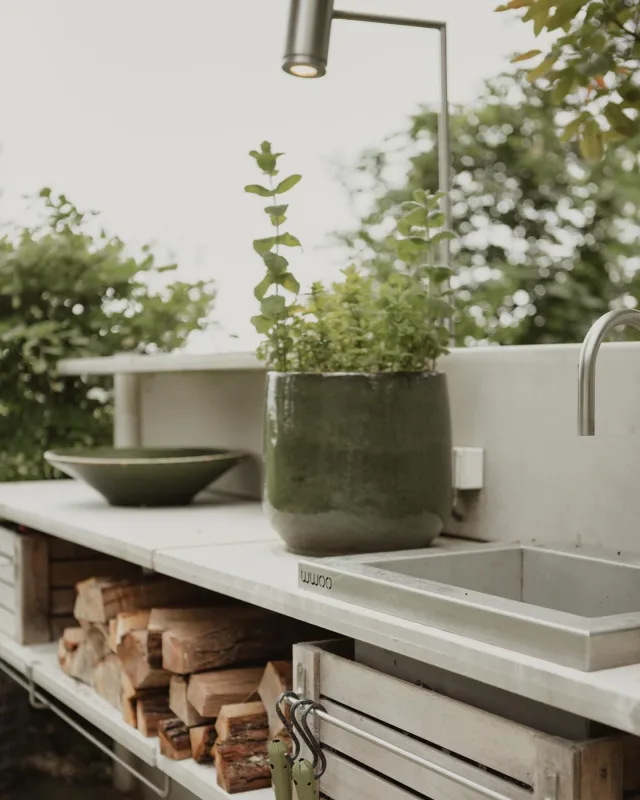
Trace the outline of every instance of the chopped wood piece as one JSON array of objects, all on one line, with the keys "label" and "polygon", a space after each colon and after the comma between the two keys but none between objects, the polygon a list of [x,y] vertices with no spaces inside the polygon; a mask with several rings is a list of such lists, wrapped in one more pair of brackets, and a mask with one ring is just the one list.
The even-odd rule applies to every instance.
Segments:
[{"label": "chopped wood piece", "polygon": [[[211,619],[217,619],[222,610],[221,606],[239,605],[237,601],[227,599],[227,603],[222,602],[223,598],[203,606],[180,608],[153,608],[150,612],[150,617],[147,627],[153,631],[162,631],[183,623],[198,622]],[[214,599],[219,596],[213,595]]]},{"label": "chopped wood piece", "polygon": [[[108,646],[102,631],[98,628],[93,627],[82,631],[82,640],[75,646],[75,642],[79,640],[81,634],[68,634],[70,645],[73,649],[69,649],[63,644],[67,654],[61,661],[61,666],[69,676],[88,684],[92,686],[95,669],[108,653]],[[59,648],[59,660],[62,654]],[[63,636],[62,642],[66,641]]]},{"label": "chopped wood piece", "polygon": [[234,668],[192,675],[189,680],[187,695],[189,701],[200,715],[205,718],[216,718],[223,705],[241,702],[258,683],[262,674],[262,668],[247,667],[249,668]]},{"label": "chopped wood piece", "polygon": [[215,763],[218,784],[226,791],[231,794],[269,787],[271,783],[271,777],[266,742],[251,742],[251,749],[219,742],[214,745]]},{"label": "chopped wood piece", "polygon": [[281,658],[289,654],[293,643],[301,639],[302,630],[301,623],[259,608],[246,606],[234,606],[211,609],[211,617],[205,620],[175,624],[163,633],[163,667],[178,674],[189,674],[239,663]]},{"label": "chopped wood piece", "polygon": [[191,746],[192,756],[197,763],[207,763],[213,760],[212,748],[217,738],[217,734],[215,724],[209,724],[191,728],[189,731]]},{"label": "chopped wood piece", "polygon": [[137,726],[138,730],[143,736],[148,737],[155,736],[158,730],[158,726],[161,721],[174,717],[168,706],[168,696],[162,696],[142,698],[136,701],[137,721]]},{"label": "chopped wood piece", "polygon": [[129,699],[135,699],[138,694],[138,690],[134,686],[130,678],[123,668],[121,668],[121,681],[123,696]]},{"label": "chopped wood piece", "polygon": [[215,725],[219,740],[251,740],[266,741],[269,736],[268,719],[264,704],[260,702],[230,704],[224,705],[220,710]]},{"label": "chopped wood piece", "polygon": [[95,667],[94,671],[93,684],[97,693],[111,705],[119,711],[122,711],[122,687],[121,664],[116,655],[110,653]]},{"label": "chopped wood piece", "polygon": [[169,694],[169,705],[174,714],[189,728],[203,724],[208,721],[201,716],[189,701],[187,696],[188,688],[188,679],[183,676],[173,675],[171,678]]},{"label": "chopped wood piece", "polygon": [[134,728],[137,728],[137,701],[135,697],[127,697],[123,691],[122,700],[122,714],[124,722]]},{"label": "chopped wood piece", "polygon": [[[267,664],[258,689],[259,696],[265,707],[269,722],[269,738],[289,737],[279,718],[276,709],[278,699],[282,693],[292,689],[292,663],[287,661],[272,661]],[[289,718],[289,704],[284,704],[283,710],[286,717]]]},{"label": "chopped wood piece", "polygon": [[135,630],[125,634],[117,649],[117,654],[122,663],[123,670],[136,690],[169,686],[171,676],[169,672],[162,669],[162,641],[160,633],[153,633],[146,630]]},{"label": "chopped wood piece", "polygon": [[120,612],[136,612],[157,607],[184,606],[188,604],[206,603],[208,593],[204,590],[173,579],[159,578],[140,580],[119,580],[111,578],[91,578],[77,584],[77,598],[74,611],[76,618],[94,622],[106,623]]},{"label": "chopped wood piece", "polygon": [[162,721],[158,724],[158,733],[160,749],[161,754],[173,760],[180,760],[191,758],[191,742],[189,734],[189,730],[176,716]]},{"label": "chopped wood piece", "polygon": [[80,627],[76,627],[72,628],[66,628],[63,632],[61,639],[67,651],[74,651],[81,644],[85,637],[85,631]]},{"label": "chopped wood piece", "polygon": [[125,612],[121,612],[117,614],[115,618],[109,621],[109,633],[111,649],[117,653],[117,647],[128,632],[136,630],[143,630],[149,627],[150,610],[141,610],[143,611]]}]

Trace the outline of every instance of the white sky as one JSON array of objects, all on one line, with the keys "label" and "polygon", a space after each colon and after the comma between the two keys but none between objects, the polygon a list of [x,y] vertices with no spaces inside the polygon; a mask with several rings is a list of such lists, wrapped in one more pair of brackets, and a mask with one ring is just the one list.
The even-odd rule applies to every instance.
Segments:
[{"label": "white sky", "polygon": [[[302,283],[335,274],[337,254],[326,249],[327,233],[350,224],[349,205],[331,164],[354,161],[360,151],[400,128],[418,104],[439,102],[438,34],[426,30],[334,21],[327,77],[314,81],[295,80],[280,69],[289,0],[0,0],[0,219],[16,219],[21,212],[20,198],[46,185],[69,196],[79,207],[101,210],[103,225],[134,246],[151,240],[176,254],[182,279],[215,278],[219,292],[215,316],[223,327],[194,341],[196,350],[228,349],[227,333],[240,334],[239,347],[254,343],[248,318],[258,310],[251,291],[264,269],[251,247],[251,239],[271,234],[260,198],[243,194],[243,185],[260,177],[247,152],[265,138],[286,154],[281,173],[302,172],[304,181],[286,197],[291,204],[288,227],[303,243],[305,252],[291,259],[293,270]],[[336,8],[442,19],[448,23],[450,98],[453,103],[473,101],[483,80],[506,68],[510,53],[530,47],[532,32],[510,15],[492,13],[496,0],[336,0]]]}]

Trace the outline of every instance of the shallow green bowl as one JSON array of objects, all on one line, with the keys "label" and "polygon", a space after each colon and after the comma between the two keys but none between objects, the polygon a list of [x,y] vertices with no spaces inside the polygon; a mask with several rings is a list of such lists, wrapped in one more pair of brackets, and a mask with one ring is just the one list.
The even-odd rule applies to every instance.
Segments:
[{"label": "shallow green bowl", "polygon": [[178,506],[188,504],[197,493],[216,480],[246,457],[243,452],[206,448],[120,448],[99,447],[95,448],[74,448],[45,451],[44,457],[48,463],[70,476],[84,481],[102,494],[112,506]]}]

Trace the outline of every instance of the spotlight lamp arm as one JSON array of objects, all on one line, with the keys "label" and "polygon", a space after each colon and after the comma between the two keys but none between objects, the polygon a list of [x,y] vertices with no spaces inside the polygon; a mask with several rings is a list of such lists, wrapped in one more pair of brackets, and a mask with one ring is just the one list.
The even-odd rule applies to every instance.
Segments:
[{"label": "spotlight lamp arm", "polygon": [[[445,22],[412,18],[364,13],[334,9],[334,0],[291,0],[289,22],[283,66],[284,70],[295,77],[310,78],[322,77],[326,73],[332,20],[374,23],[438,30],[440,38],[440,67],[441,83],[440,88],[441,100],[438,127],[438,189],[446,193],[443,203],[446,228],[452,229],[452,214],[449,193],[451,182],[451,162],[447,55],[447,31]],[[442,256],[445,264],[449,263],[448,243],[444,243]]]}]

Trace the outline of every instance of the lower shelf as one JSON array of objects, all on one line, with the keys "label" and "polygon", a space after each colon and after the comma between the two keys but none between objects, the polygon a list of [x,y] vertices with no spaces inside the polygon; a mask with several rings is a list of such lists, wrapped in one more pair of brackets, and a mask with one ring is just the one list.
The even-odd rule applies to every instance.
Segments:
[{"label": "lower shelf", "polygon": [[[132,753],[148,765],[155,767],[202,800],[227,800],[231,797],[217,785],[215,769],[210,766],[200,765],[191,760],[177,762],[164,758],[159,752],[157,739],[144,737],[124,722],[119,713],[94,692],[91,688],[74,680],[63,673],[57,661],[57,644],[21,646],[0,633],[0,659],[22,675],[30,677],[36,685],[66,708],[70,709]],[[273,800],[272,789],[267,789],[233,795],[238,800]]]}]

